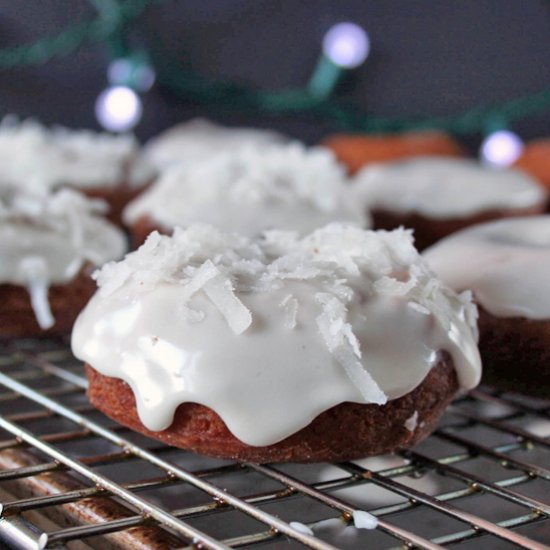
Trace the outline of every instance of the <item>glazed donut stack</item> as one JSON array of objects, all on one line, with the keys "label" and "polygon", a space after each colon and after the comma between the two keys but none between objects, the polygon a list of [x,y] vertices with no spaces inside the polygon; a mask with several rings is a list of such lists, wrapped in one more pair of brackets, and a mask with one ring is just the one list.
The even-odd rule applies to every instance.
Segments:
[{"label": "glazed donut stack", "polygon": [[[243,461],[335,461],[379,454],[413,445],[428,435],[456,393],[474,388],[481,378],[481,358],[494,384],[513,379],[518,354],[549,383],[545,342],[550,309],[545,301],[550,249],[550,220],[541,215],[547,206],[547,191],[530,176],[518,170],[492,171],[465,157],[461,146],[445,135],[425,133],[391,137],[337,136],[311,148],[269,130],[222,127],[201,119],[180,124],[151,140],[142,150],[132,137],[44,127],[34,121],[6,121],[0,127],[0,338],[68,334],[79,311],[72,335],[73,352],[86,363],[91,403],[113,419],[151,437],[204,454]],[[126,255],[126,236],[105,217],[125,225],[137,250]],[[525,326],[528,336],[507,333]],[[422,256],[416,251],[437,243]],[[530,391],[512,382],[508,387]]]}]

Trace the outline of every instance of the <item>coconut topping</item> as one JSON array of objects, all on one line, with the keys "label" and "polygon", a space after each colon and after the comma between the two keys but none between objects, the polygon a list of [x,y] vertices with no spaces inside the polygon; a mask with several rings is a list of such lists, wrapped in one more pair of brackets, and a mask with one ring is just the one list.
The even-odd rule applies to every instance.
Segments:
[{"label": "coconut topping", "polygon": [[98,215],[106,209],[106,204],[99,200],[91,200],[76,192],[68,189],[58,191],[46,197],[17,193],[13,190],[3,189],[0,195],[0,282],[26,286],[29,291],[33,308],[39,325],[45,329],[53,326],[54,322],[47,299],[48,289],[52,283],[64,283],[74,278],[86,262],[98,267],[107,261],[121,257],[127,249],[123,233]]},{"label": "coconut topping", "polygon": [[215,409],[235,436],[250,445],[270,445],[301,429],[323,411],[344,401],[381,404],[406,394],[419,385],[445,349],[453,358],[460,384],[467,389],[478,384],[480,369],[475,332],[476,310],[467,294],[457,295],[435,279],[414,248],[410,231],[373,232],[351,225],[331,224],[303,238],[292,232],[272,231],[256,239],[224,233],[209,225],[193,225],[186,229],[176,228],[172,238],[153,233],[139,250],[127,255],[122,262],[108,264],[94,274],[100,288],[77,321],[73,334],[73,352],[104,375],[122,378],[133,388],[141,421],[152,431],[168,428],[178,405],[189,400]]},{"label": "coconut topping", "polygon": [[354,180],[354,190],[359,200],[364,202],[371,208],[403,213],[418,213],[431,218],[466,217],[488,210],[505,209],[522,209],[540,205],[548,198],[545,190],[527,174],[517,170],[488,168],[473,160],[448,158],[420,157],[409,160],[368,166],[359,172]]},{"label": "coconut topping", "polygon": [[173,164],[198,160],[208,160],[213,153],[221,151],[231,153],[243,147],[259,147],[287,141],[285,137],[273,131],[254,128],[232,128],[219,125],[205,119],[196,118],[170,128],[148,142],[144,149],[144,153],[147,158],[158,170],[162,170]]},{"label": "coconut topping", "polygon": [[299,143],[261,148],[250,147],[231,152],[211,152],[207,161],[179,165],[167,170],[153,186],[130,204],[124,212],[124,220],[129,226],[143,217],[151,218],[155,223],[168,230],[177,225],[186,226],[196,222],[209,223],[225,230],[255,237],[264,230],[277,227],[287,230],[296,230],[303,234],[332,221],[349,221],[366,226],[365,214],[351,199],[343,167],[336,162],[332,153],[320,147],[307,149]]},{"label": "coconut topping", "polygon": [[0,185],[14,187],[36,193],[45,193],[63,186],[68,186],[80,188],[111,187],[126,183],[131,185],[140,186],[148,182],[154,175],[153,170],[139,155],[139,146],[135,138],[129,135],[114,135],[86,130],[72,130],[60,127],[49,129],[33,120],[19,122],[13,117],[6,117],[0,125]]},{"label": "coconut topping", "polygon": [[550,319],[550,215],[506,219],[471,227],[447,237],[425,251],[424,257],[446,284],[458,291],[469,289],[473,292],[475,301],[491,314],[498,317],[524,317],[532,319]]},{"label": "coconut topping", "polygon": [[407,430],[412,432],[416,430],[418,423],[418,411],[414,411],[414,413],[405,421],[404,425]]}]

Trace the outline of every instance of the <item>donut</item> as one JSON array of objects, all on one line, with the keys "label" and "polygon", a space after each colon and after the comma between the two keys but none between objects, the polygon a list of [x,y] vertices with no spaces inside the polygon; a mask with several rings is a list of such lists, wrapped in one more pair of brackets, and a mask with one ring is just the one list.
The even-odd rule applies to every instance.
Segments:
[{"label": "donut", "polygon": [[417,156],[436,156],[457,157],[464,156],[464,151],[461,145],[449,135],[436,131],[417,131],[391,135],[337,134],[326,138],[320,143],[333,151],[340,162],[346,166],[352,175],[368,164],[385,162]]},{"label": "donut", "polygon": [[95,268],[110,260],[119,259],[126,250],[126,241],[122,232],[97,213],[107,206],[102,202],[88,199],[75,191],[63,189],[46,196],[36,196],[23,193],[7,193],[5,188],[0,196],[0,338],[51,336],[69,333],[76,317],[95,291],[95,285],[90,275]]},{"label": "donut", "polygon": [[401,226],[413,229],[417,248],[422,250],[450,234],[472,225],[501,218],[540,214],[545,211],[548,192],[529,176],[517,170],[498,170],[487,168],[475,161],[467,159],[449,159],[420,157],[411,160],[375,165],[363,169],[354,177],[353,190],[358,202],[363,202],[370,209],[375,229],[391,229]]},{"label": "donut", "polygon": [[308,148],[298,143],[262,147],[250,146],[231,152],[210,153],[209,158],[178,165],[166,170],[150,188],[127,206],[123,215],[124,221],[130,228],[135,246],[139,246],[153,229],[168,234],[177,226],[187,226],[196,222],[213,224],[226,231],[239,233],[251,237],[271,228],[291,230],[304,234],[333,221],[346,221],[358,223],[364,226],[368,224],[367,214],[352,200],[344,169],[325,148]]},{"label": "donut", "polygon": [[97,274],[98,290],[76,321],[72,335],[72,352],[87,365],[90,400],[101,412],[132,429],[175,446],[216,457],[255,462],[284,461],[305,462],[342,460],[388,452],[415,444],[433,430],[442,411],[460,389],[474,388],[480,378],[480,362],[476,342],[475,309],[467,293],[458,295],[440,283],[417,254],[409,231],[377,232],[335,222],[301,238],[294,232],[273,230],[253,239],[200,224],[176,229],[171,237],[151,233],[144,245],[120,262],[106,264]]},{"label": "donut", "polygon": [[550,138],[545,138],[527,142],[521,155],[515,163],[515,167],[528,173],[548,189],[550,189]]},{"label": "donut", "polygon": [[212,154],[222,151],[230,153],[243,147],[254,146],[265,146],[287,142],[288,138],[272,130],[253,128],[229,127],[223,126],[202,118],[195,118],[171,127],[148,141],[144,148],[144,157],[160,172],[174,164],[189,162],[200,159],[208,160]]},{"label": "donut", "polygon": [[479,309],[479,345],[484,367],[484,382],[506,389],[550,398],[550,258],[550,215],[496,221],[469,228],[448,237],[424,252],[424,258],[446,284],[458,291],[470,289]]},{"label": "donut", "polygon": [[36,194],[47,194],[56,189],[67,187],[76,189],[92,198],[101,198],[109,204],[108,218],[119,225],[123,207],[151,182],[155,174],[153,168],[141,157],[138,143],[134,137],[127,135],[114,135],[86,130],[76,130],[60,127],[48,128],[33,120],[18,121],[12,117],[6,117],[0,125],[0,186],[14,188]]}]

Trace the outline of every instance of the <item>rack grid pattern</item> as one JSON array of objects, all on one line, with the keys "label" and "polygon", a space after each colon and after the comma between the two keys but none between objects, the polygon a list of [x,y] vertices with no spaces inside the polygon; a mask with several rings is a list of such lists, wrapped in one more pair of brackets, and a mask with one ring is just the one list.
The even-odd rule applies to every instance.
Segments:
[{"label": "rack grid pattern", "polygon": [[[445,547],[497,549],[522,548],[542,550],[550,547],[550,402],[481,388],[456,401],[445,414],[437,432],[413,449],[389,456],[335,464],[301,465],[270,465],[238,464],[199,456],[155,442],[112,422],[89,405],[85,394],[86,382],[82,367],[63,342],[22,340],[0,344],[0,545],[21,549],[62,548],[140,549],[199,548],[216,549],[250,547],[275,548],[417,548],[433,549]],[[355,510],[369,511],[377,520],[375,529],[356,529],[353,519]]]}]

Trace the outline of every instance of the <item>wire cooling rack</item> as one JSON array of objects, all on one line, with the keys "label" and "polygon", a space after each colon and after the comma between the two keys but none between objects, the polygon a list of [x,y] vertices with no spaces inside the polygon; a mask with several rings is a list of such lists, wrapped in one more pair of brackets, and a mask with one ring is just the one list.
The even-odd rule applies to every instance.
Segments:
[{"label": "wire cooling rack", "polygon": [[[61,341],[19,341],[0,344],[0,546],[24,549],[59,548],[76,549],[140,549],[258,547],[279,549],[308,547],[318,549],[416,547],[430,549],[445,547],[496,549],[518,548],[545,549],[550,543],[550,402],[501,393],[488,389],[477,390],[455,402],[445,414],[438,431],[414,449],[389,456],[335,464],[297,465],[264,465],[240,464],[206,458],[159,444],[110,421],[90,405],[85,395],[86,381],[80,364]],[[353,518],[357,510],[367,511],[377,519],[374,529],[355,528]]]}]

